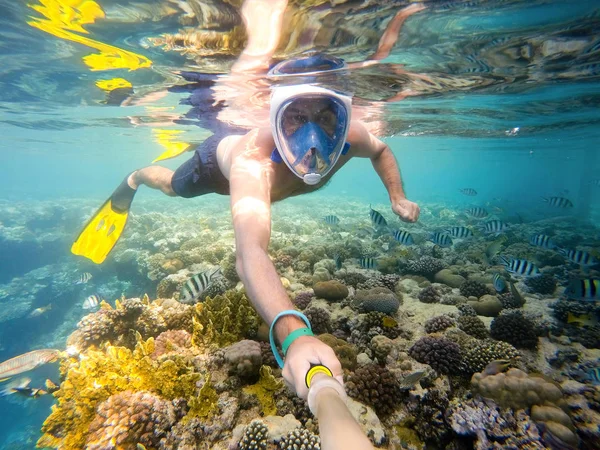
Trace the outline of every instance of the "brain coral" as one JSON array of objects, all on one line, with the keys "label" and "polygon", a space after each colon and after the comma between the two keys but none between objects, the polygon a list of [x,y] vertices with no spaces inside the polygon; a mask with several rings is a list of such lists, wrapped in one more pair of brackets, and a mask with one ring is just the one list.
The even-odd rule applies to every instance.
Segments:
[{"label": "brain coral", "polygon": [[381,287],[364,290],[358,290],[355,295],[353,302],[353,304],[359,311],[363,312],[376,311],[388,314],[393,315],[397,312],[400,305],[400,300],[393,292],[386,288]]}]

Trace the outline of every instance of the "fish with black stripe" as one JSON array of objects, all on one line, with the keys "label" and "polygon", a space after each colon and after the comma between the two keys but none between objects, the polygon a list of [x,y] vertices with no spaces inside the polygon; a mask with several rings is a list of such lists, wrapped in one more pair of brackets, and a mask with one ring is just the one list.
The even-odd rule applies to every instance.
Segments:
[{"label": "fish with black stripe", "polygon": [[599,265],[600,261],[588,252],[581,250],[567,249],[563,249],[561,248],[556,251],[560,254],[572,262],[581,266],[588,267]]},{"label": "fish with black stripe", "polygon": [[495,289],[498,293],[503,293],[507,288],[506,280],[498,273],[496,271],[493,276],[493,285]]},{"label": "fish with black stripe", "polygon": [[412,245],[414,244],[414,240],[411,234],[408,232],[404,230],[395,230],[391,233],[395,241],[399,242],[399,243],[407,246]]},{"label": "fish with black stripe", "polygon": [[335,264],[336,270],[341,270],[342,268],[342,259],[338,252],[333,254],[333,259]]},{"label": "fish with black stripe", "polygon": [[389,227],[386,220],[383,216],[379,211],[372,209],[371,205],[369,205],[370,210],[369,215],[372,222],[376,229],[385,228]]},{"label": "fish with black stripe", "polygon": [[222,275],[221,268],[219,267],[216,269],[210,269],[197,274],[186,281],[181,290],[180,295],[180,301],[183,303],[192,303],[197,302],[206,290],[214,281],[214,280]]},{"label": "fish with black stripe", "polygon": [[556,196],[552,196],[554,197],[542,197],[542,200],[550,205],[550,206],[558,208],[570,208],[574,206],[572,202],[568,198],[564,197]]},{"label": "fish with black stripe", "polygon": [[479,225],[479,227],[483,232],[488,233],[500,233],[508,229],[508,225],[504,222],[500,220],[495,219],[493,220],[489,220],[484,223]]},{"label": "fish with black stripe", "polygon": [[527,260],[523,259],[512,258],[509,260],[503,256],[500,256],[500,258],[507,271],[515,275],[528,277],[533,276],[539,275],[540,271],[538,267],[533,263]]},{"label": "fish with black stripe", "polygon": [[376,269],[377,267],[377,261],[375,258],[371,257],[363,257],[359,259],[359,264],[361,268],[366,269]]},{"label": "fish with black stripe", "polygon": [[438,232],[434,232],[429,234],[429,240],[435,244],[439,245],[440,247],[445,248],[452,246],[453,242],[451,236],[448,234]]},{"label": "fish with black stripe", "polygon": [[337,225],[340,223],[340,219],[335,215],[328,215],[323,218],[323,220],[329,225]]},{"label": "fish with black stripe", "polygon": [[449,228],[444,230],[444,231],[452,236],[452,237],[461,239],[466,238],[472,237],[473,236],[473,232],[470,228],[463,226],[456,226]]},{"label": "fish with black stripe", "polygon": [[487,210],[481,207],[472,207],[465,210],[465,213],[475,218],[484,218],[488,216],[489,214]]},{"label": "fish with black stripe", "polygon": [[463,188],[458,190],[464,195],[469,196],[477,196],[477,194],[478,194],[476,190],[472,188]]},{"label": "fish with black stripe", "polygon": [[587,278],[585,279],[579,279],[571,280],[564,292],[565,295],[568,299],[586,302],[595,302],[600,301],[600,279]]},{"label": "fish with black stripe", "polygon": [[550,236],[543,234],[538,234],[531,236],[530,241],[529,241],[531,245],[551,250],[556,248],[556,245]]},{"label": "fish with black stripe", "polygon": [[92,275],[92,274],[88,272],[83,272],[78,278],[75,284],[84,284],[91,280],[93,276]]}]

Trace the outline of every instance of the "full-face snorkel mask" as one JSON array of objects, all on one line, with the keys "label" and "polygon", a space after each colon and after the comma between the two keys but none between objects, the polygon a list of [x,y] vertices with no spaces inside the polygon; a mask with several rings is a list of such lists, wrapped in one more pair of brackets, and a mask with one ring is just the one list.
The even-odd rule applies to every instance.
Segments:
[{"label": "full-face snorkel mask", "polygon": [[[350,125],[351,113],[351,97],[334,90],[308,83],[310,81],[320,81],[318,77],[323,71],[326,75],[345,67],[342,61],[337,58],[330,59],[322,55],[282,62],[273,68],[269,74],[279,77],[287,75],[286,71],[302,84],[290,84],[273,88],[270,109],[270,119],[273,136],[280,156],[292,172],[309,185],[317,184],[334,166],[343,152]],[[326,62],[332,62],[335,68],[327,67]]]}]

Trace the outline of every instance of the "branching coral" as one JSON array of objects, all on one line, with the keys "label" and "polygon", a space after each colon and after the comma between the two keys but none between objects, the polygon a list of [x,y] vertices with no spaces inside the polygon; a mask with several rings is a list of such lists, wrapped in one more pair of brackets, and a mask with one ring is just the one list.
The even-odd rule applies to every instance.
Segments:
[{"label": "branching coral", "polygon": [[65,379],[58,390],[54,394],[58,401],[42,428],[44,434],[37,444],[41,447],[58,447],[68,449],[84,448],[89,432],[89,426],[94,417],[97,405],[106,400],[111,396],[127,390],[152,392],[170,401],[176,398],[194,398],[196,393],[196,382],[200,379],[200,375],[194,372],[193,363],[179,356],[155,361],[149,356],[156,350],[152,337],[145,342],[137,332],[137,343],[133,352],[126,347],[106,346],[98,350],[90,349],[78,358],[64,359],[61,365],[61,372]]},{"label": "branching coral", "polygon": [[194,329],[193,335],[195,344],[210,345],[224,347],[245,338],[250,338],[254,336],[260,324],[260,319],[245,295],[240,292],[231,290],[222,295],[207,299],[204,303],[200,303],[195,306]]}]

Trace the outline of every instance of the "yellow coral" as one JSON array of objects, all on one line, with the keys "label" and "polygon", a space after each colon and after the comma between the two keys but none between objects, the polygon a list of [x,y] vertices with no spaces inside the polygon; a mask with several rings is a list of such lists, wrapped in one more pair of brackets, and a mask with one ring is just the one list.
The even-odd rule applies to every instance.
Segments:
[{"label": "yellow coral", "polygon": [[244,293],[233,290],[229,290],[222,295],[218,295],[213,298],[207,298],[205,302],[197,304],[195,308],[196,316],[194,320],[193,343],[201,346],[212,345],[223,347],[230,345],[255,333],[260,323],[260,319]]},{"label": "yellow coral", "polygon": [[277,380],[273,374],[271,367],[263,365],[260,370],[260,379],[256,384],[242,388],[245,392],[256,396],[262,407],[262,411],[265,416],[270,415],[277,415],[277,410],[274,398],[274,393],[283,387],[283,383],[281,380]]},{"label": "yellow coral", "polygon": [[218,395],[211,383],[211,377],[209,372],[198,395],[190,399],[188,402],[189,411],[182,420],[184,423],[195,417],[206,419],[212,417],[216,411],[218,398]]},{"label": "yellow coral", "polygon": [[94,417],[97,405],[112,395],[127,390],[141,391],[145,390],[156,393],[169,400],[182,397],[188,399],[195,397],[196,383],[201,376],[194,372],[193,363],[177,356],[159,361],[152,360],[149,355],[154,351],[154,339],[144,341],[137,332],[137,344],[133,351],[123,347],[106,345],[99,349],[91,348],[76,358],[65,359],[60,367],[64,378],[59,390],[54,393],[58,401],[42,428],[44,434],[38,442],[38,447],[51,447],[69,450],[85,448],[89,425]]}]

